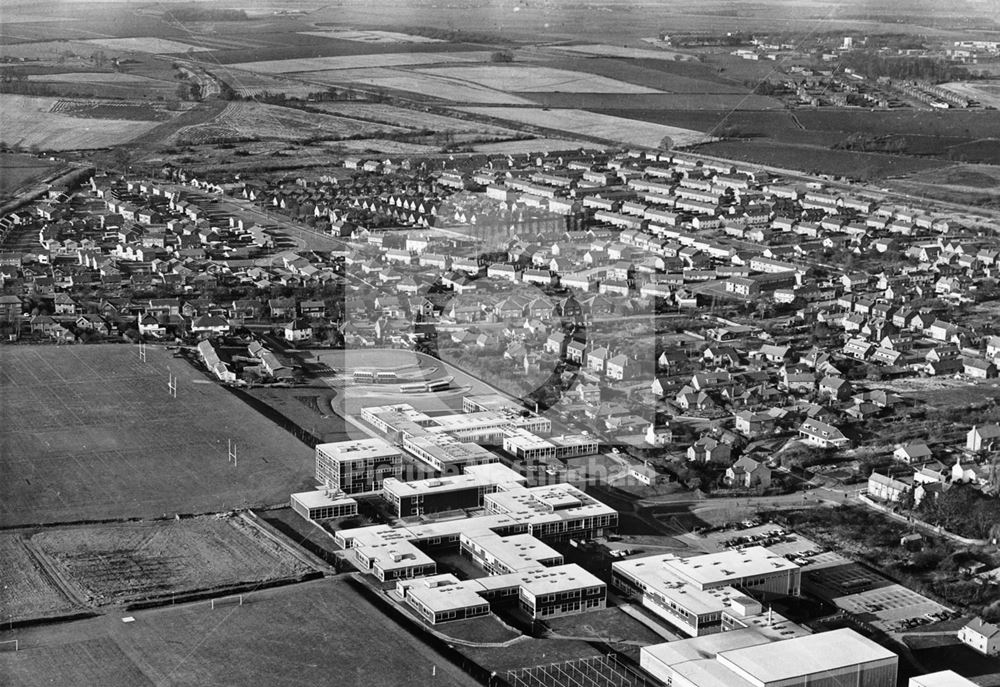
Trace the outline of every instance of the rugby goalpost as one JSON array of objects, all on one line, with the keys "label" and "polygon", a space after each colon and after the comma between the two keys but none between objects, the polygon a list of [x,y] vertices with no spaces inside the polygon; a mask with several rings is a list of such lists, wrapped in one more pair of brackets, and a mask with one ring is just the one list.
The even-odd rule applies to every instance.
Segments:
[{"label": "rugby goalpost", "polygon": [[210,600],[211,609],[215,610],[217,601],[220,607],[223,606],[235,605],[242,606],[244,603],[244,594],[239,594],[241,595],[230,597],[224,597],[216,599],[214,598]]}]

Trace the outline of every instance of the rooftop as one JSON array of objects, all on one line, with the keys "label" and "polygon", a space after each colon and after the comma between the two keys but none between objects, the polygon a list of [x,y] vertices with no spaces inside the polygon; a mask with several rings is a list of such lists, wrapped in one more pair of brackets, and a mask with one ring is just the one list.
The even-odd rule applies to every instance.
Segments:
[{"label": "rooftop", "polygon": [[726,651],[718,654],[718,660],[738,674],[750,678],[755,684],[779,682],[804,676],[877,661],[897,661],[898,657],[890,651],[850,629],[840,629],[827,632],[804,636],[764,645],[759,645]]}]

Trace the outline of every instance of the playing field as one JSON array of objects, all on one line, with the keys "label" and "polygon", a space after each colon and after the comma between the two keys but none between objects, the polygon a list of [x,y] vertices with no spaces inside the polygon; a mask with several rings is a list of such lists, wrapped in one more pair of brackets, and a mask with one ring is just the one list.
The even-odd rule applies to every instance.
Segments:
[{"label": "playing field", "polygon": [[168,594],[292,577],[309,572],[309,568],[239,517],[205,516],[193,519],[134,522],[45,529],[30,536],[30,545],[53,561],[59,575],[81,591],[88,604],[98,606],[161,597]]},{"label": "playing field", "polygon": [[135,622],[123,623],[117,613],[92,620],[0,633],[0,639],[19,638],[21,651],[0,652],[0,675],[7,676],[11,684],[28,686],[57,685],[64,687],[112,687],[204,685],[244,687],[250,685],[292,686],[323,685],[370,687],[396,687],[402,685],[467,686],[476,683],[448,661],[408,633],[362,597],[340,577],[253,593],[241,605],[218,605],[212,610],[208,602],[131,613]]},{"label": "playing field", "polygon": [[[313,455],[311,450],[184,361],[172,358],[170,352],[149,347],[146,364],[139,360],[135,345],[97,345],[93,346],[21,346],[0,348],[0,420],[3,430],[0,447],[0,525],[220,511],[247,504],[275,504],[287,501],[289,493],[312,487]],[[168,367],[178,377],[177,398],[171,398],[167,390]],[[237,468],[227,461],[227,442],[230,438],[237,443]]]},{"label": "playing field", "polygon": [[705,140],[705,135],[696,131],[617,117],[579,110],[560,109],[487,107],[459,108],[464,111],[575,134],[606,139],[628,144],[655,147],[659,146],[665,137],[670,137],[675,145],[688,145]]},{"label": "playing field", "polygon": [[612,93],[626,95],[659,93],[654,89],[584,72],[521,64],[513,65],[485,65],[440,67],[416,70],[421,73],[465,81],[489,88],[507,92],[556,92],[593,93]]},{"label": "playing field", "polygon": [[25,148],[37,146],[43,150],[65,150],[101,148],[124,143],[157,126],[159,122],[103,118],[92,118],[72,116],[50,110],[59,100],[55,98],[35,97],[7,94],[1,94],[0,99],[0,131],[8,145],[19,145]]},{"label": "playing field", "polygon": [[9,153],[0,153],[0,197],[6,196],[28,183],[42,179],[53,170],[57,165],[51,162],[31,156]]}]

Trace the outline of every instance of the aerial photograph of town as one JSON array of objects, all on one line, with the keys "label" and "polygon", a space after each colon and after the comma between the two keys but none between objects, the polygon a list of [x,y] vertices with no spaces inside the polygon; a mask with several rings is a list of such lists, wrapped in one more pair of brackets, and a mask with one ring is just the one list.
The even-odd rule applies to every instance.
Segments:
[{"label": "aerial photograph of town", "polygon": [[0,684],[4,687],[472,687],[1000,687],[1000,0],[0,0]]}]

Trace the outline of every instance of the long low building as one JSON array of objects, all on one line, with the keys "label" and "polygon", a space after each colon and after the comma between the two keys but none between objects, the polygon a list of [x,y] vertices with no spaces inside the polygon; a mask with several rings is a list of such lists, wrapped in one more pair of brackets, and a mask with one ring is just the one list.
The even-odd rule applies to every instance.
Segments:
[{"label": "long low building", "polygon": [[640,651],[640,666],[663,683],[674,687],[833,687],[844,685],[855,687],[896,687],[898,656],[849,628],[773,641],[751,630],[643,647]]},{"label": "long low building", "polygon": [[350,497],[333,493],[329,490],[316,490],[307,492],[295,493],[291,495],[290,504],[292,510],[304,518],[316,521],[358,515],[358,505],[356,500]]},{"label": "long low building", "polygon": [[693,637],[745,627],[747,618],[761,614],[760,605],[746,595],[748,591],[767,596],[799,596],[801,589],[801,571],[796,564],[761,547],[752,547],[739,551],[729,551],[686,558],[680,558],[672,554],[649,556],[612,563],[612,583],[614,587],[639,599],[642,605]]},{"label": "long low building", "polygon": [[407,603],[429,624],[435,624],[485,615],[490,612],[491,606],[516,605],[532,619],[547,619],[606,607],[606,585],[598,578],[574,563],[547,568],[540,567],[533,570],[461,581],[451,575],[441,575],[397,583],[397,590]]}]

